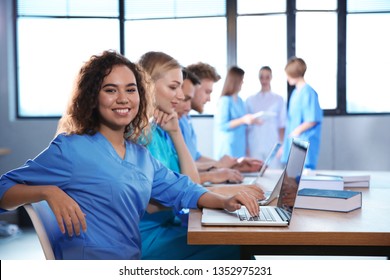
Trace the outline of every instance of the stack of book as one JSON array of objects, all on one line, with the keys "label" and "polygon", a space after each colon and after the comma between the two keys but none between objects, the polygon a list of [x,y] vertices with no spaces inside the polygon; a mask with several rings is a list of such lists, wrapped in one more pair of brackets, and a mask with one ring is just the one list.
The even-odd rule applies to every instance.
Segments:
[{"label": "stack of book", "polygon": [[342,212],[349,212],[358,209],[362,207],[362,192],[347,190],[344,188],[363,187],[369,187],[370,183],[370,175],[364,174],[360,174],[357,172],[344,172],[336,171],[334,172],[325,172],[302,176],[300,181],[297,199],[295,207],[299,208],[317,210],[335,211]]},{"label": "stack of book", "polygon": [[338,176],[343,179],[344,184],[344,188],[348,188],[359,187],[357,188],[365,187],[369,187],[370,185],[370,175],[368,174],[361,174],[357,173],[345,172],[337,171],[337,173],[321,174],[317,174],[317,176],[330,176],[335,177],[333,176]]}]

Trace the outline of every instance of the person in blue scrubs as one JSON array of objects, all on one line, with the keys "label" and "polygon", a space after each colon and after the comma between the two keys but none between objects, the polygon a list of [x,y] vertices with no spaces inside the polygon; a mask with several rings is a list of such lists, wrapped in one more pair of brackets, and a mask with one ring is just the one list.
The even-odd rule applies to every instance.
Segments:
[{"label": "person in blue scrubs", "polygon": [[[236,158],[226,155],[218,159],[214,159],[205,155],[200,153],[197,144],[197,139],[191,116],[187,113],[183,114],[186,116],[180,120],[186,123],[184,127],[189,128],[186,130],[181,130],[184,135],[188,134],[188,136],[184,136],[187,145],[192,155],[195,154],[191,151],[197,151],[195,161],[199,171],[206,171],[213,174],[206,174],[208,178],[202,178],[206,181],[221,175],[220,173],[226,173],[220,177],[228,176],[233,179],[232,181],[238,180],[237,175],[240,175],[234,171],[245,172],[255,172],[260,170],[263,162],[255,159],[244,157],[240,158]],[[197,62],[186,67],[187,70],[198,78],[200,82],[200,85],[196,87],[194,95],[191,99],[191,109],[201,114],[204,112],[205,104],[211,100],[211,96],[214,84],[219,81],[221,77],[213,66],[203,62]]]},{"label": "person in blue scrubs", "polygon": [[304,167],[307,169],[316,169],[319,155],[321,135],[322,126],[323,112],[320,106],[317,92],[305,81],[304,77],[307,67],[306,63],[302,58],[292,57],[289,60],[285,68],[288,82],[291,86],[295,86],[290,98],[289,103],[287,117],[287,121],[283,145],[281,148],[282,153],[281,160],[282,163],[286,164],[291,145],[292,138],[298,138],[310,142],[310,147],[307,154]]},{"label": "person in blue scrubs", "polygon": [[231,197],[225,197],[209,192],[201,186],[194,183],[187,177],[171,171],[154,158],[145,147],[136,143],[149,124],[147,110],[149,95],[145,88],[144,79],[138,67],[123,56],[113,51],[106,51],[99,55],[92,56],[81,69],[66,114],[61,118],[56,136],[45,150],[22,166],[3,174],[0,179],[0,211],[11,210],[25,204],[46,200],[55,215],[62,234],[55,240],[54,251],[57,259],[141,259],[141,237],[138,225],[151,198],[162,205],[176,209],[201,207],[237,209],[242,205],[248,206],[252,214],[257,216],[259,207],[255,198],[244,192]]},{"label": "person in blue scrubs", "polygon": [[245,103],[239,95],[243,81],[245,72],[241,68],[234,66],[229,69],[226,77],[221,96],[217,104],[216,112],[214,118],[214,158],[218,159],[226,155],[236,158],[245,157],[246,155],[247,142],[246,137],[246,130],[248,125],[255,123],[256,119],[252,114],[247,114]]}]

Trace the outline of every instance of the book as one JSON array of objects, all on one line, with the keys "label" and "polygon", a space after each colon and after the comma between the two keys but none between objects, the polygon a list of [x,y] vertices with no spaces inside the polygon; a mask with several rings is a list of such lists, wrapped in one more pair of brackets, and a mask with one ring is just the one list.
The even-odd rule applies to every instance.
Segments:
[{"label": "book", "polygon": [[299,189],[307,188],[320,189],[339,190],[343,190],[344,188],[344,183],[343,179],[339,176],[324,176],[316,175],[318,176],[304,175],[306,176],[302,176],[299,185]]},{"label": "book", "polygon": [[357,188],[364,187],[369,187],[370,185],[370,181],[359,181],[357,182],[344,182],[344,187],[346,188],[350,188],[359,187]]},{"label": "book", "polygon": [[358,209],[362,207],[362,192],[343,190],[334,190],[314,189],[306,188],[298,191],[298,195],[296,199],[295,207],[300,208],[316,210],[320,210],[342,212],[349,212]]},{"label": "book", "polygon": [[363,174],[347,172],[338,171],[334,173],[317,173],[317,177],[318,175],[323,176],[338,176],[342,178],[344,182],[357,182],[370,181],[370,177],[372,177],[368,174]]},{"label": "book", "polygon": [[318,173],[315,175],[320,176],[338,176],[342,178],[344,182],[344,187],[368,187],[370,186],[370,182],[371,176],[368,174],[354,172],[350,172],[344,171],[346,172],[340,171],[336,171],[338,172],[323,173]]}]

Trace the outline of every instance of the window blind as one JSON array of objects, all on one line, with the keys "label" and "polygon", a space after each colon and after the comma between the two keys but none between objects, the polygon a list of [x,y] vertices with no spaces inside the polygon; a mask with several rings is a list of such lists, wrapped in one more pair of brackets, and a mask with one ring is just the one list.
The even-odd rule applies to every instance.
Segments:
[{"label": "window blind", "polygon": [[57,16],[74,17],[119,17],[119,1],[107,0],[17,0],[17,10],[18,16],[48,16],[53,17]]},{"label": "window blind", "polygon": [[129,20],[136,19],[180,18],[189,17],[223,16],[226,16],[226,5],[225,0],[169,0],[125,0],[125,18]]},{"label": "window blind", "polygon": [[366,12],[390,12],[390,1],[388,0],[348,0],[347,3],[347,13]]}]

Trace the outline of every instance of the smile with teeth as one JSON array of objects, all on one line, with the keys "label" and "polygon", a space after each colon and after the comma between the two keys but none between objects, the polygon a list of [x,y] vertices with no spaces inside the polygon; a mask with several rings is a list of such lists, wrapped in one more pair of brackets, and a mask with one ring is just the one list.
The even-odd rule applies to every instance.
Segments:
[{"label": "smile with teeth", "polygon": [[121,114],[125,114],[129,112],[131,110],[129,108],[126,108],[122,109],[113,109],[114,112]]}]

